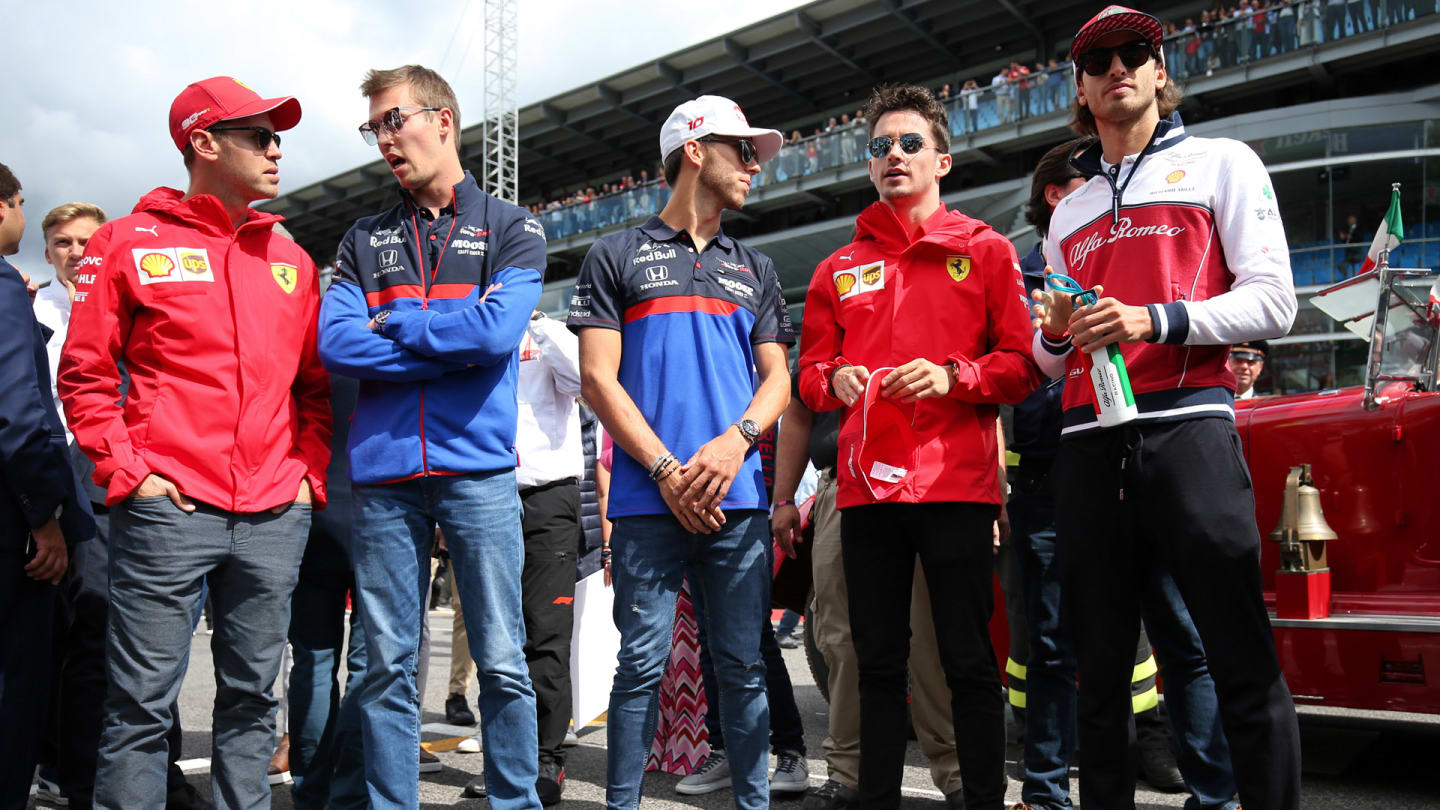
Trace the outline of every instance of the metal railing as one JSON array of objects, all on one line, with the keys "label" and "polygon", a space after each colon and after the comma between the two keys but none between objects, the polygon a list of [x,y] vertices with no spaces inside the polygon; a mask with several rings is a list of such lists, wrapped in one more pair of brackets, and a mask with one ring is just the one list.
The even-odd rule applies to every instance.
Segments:
[{"label": "metal railing", "polygon": [[[1438,0],[1365,0],[1338,4],[1323,0],[1297,0],[1215,23],[1207,23],[1166,36],[1164,46],[1167,67],[1177,79],[1197,78],[1400,23],[1437,13]],[[952,137],[962,137],[1024,121],[1068,112],[1074,79],[1069,62],[1056,68],[1030,74],[1020,80],[953,92],[944,99]],[[751,185],[756,189],[866,161],[868,133],[864,120],[788,142],[777,157],[766,163]],[[550,240],[560,239],[584,232],[639,221],[660,210],[668,198],[669,190],[658,180],[623,191],[547,210],[538,215]]]}]

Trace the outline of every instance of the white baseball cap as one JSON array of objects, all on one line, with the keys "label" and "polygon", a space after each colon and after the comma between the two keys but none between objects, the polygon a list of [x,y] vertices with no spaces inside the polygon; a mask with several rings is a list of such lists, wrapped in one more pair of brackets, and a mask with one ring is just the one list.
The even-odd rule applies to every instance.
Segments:
[{"label": "white baseball cap", "polygon": [[689,141],[697,140],[710,135],[751,139],[756,147],[758,163],[763,163],[775,157],[783,146],[784,137],[778,130],[751,128],[740,106],[730,99],[714,95],[704,95],[675,107],[661,129],[659,139],[662,160]]}]

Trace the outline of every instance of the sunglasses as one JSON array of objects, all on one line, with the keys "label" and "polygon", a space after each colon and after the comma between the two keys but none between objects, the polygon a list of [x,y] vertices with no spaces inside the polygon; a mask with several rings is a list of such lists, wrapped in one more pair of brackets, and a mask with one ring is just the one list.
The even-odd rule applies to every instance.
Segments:
[{"label": "sunglasses", "polygon": [[1117,46],[1106,48],[1093,48],[1080,56],[1079,64],[1084,73],[1094,77],[1101,76],[1108,72],[1113,62],[1113,57],[1118,54],[1124,66],[1128,69],[1136,69],[1147,63],[1154,55],[1154,51],[1150,44],[1144,40],[1133,40]]},{"label": "sunglasses", "polygon": [[706,136],[696,140],[703,142],[729,144],[736,147],[743,165],[747,165],[758,160],[758,153],[752,140],[747,138],[733,139],[711,136]]},{"label": "sunglasses", "polygon": [[[877,136],[870,140],[867,148],[873,158],[880,159],[888,156],[896,140],[888,136]],[[908,155],[916,154],[926,147],[924,136],[917,133],[908,133],[900,136],[898,140],[902,152]]]},{"label": "sunglasses", "polygon": [[379,135],[382,130],[392,136],[397,136],[410,116],[403,114],[407,112],[412,115],[419,112],[441,111],[441,108],[407,105],[392,108],[384,112],[378,119],[366,122],[357,128],[366,144],[373,146],[378,143]]},{"label": "sunglasses", "polygon": [[257,126],[233,126],[229,127],[213,126],[205,131],[214,133],[235,131],[252,133],[254,147],[262,151],[267,151],[272,141],[278,149],[281,143],[281,135],[265,127]]}]

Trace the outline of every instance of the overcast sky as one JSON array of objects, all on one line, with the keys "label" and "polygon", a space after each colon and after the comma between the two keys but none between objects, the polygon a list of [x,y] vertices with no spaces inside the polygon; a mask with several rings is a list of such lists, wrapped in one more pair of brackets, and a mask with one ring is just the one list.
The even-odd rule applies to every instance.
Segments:
[{"label": "overcast sky", "polygon": [[[97,203],[113,218],[127,214],[141,195],[160,184],[183,188],[187,177],[167,129],[169,104],[187,83],[214,75],[234,75],[265,97],[295,95],[304,107],[301,125],[284,135],[280,191],[287,192],[377,158],[355,131],[368,109],[357,89],[366,69],[417,62],[440,70],[457,92],[465,127],[481,120],[483,97],[483,0],[414,4],[380,0],[294,0],[284,3],[214,0],[202,4],[145,0],[126,2],[6,2],[5,126],[0,128],[0,159],[22,182],[28,224],[19,254],[8,261],[39,279],[54,276],[44,259],[40,220],[52,207],[75,199]],[[519,4],[518,104],[525,105],[803,4],[786,0],[732,0],[710,6],[630,0],[522,0]]]}]

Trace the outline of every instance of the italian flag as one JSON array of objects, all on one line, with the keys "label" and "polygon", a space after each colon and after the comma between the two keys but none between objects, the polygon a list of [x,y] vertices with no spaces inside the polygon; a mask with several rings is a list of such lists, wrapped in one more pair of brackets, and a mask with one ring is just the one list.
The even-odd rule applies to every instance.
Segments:
[{"label": "italian flag", "polygon": [[1360,269],[1360,274],[1377,268],[1383,251],[1391,251],[1400,245],[1404,235],[1401,213],[1399,183],[1393,185],[1390,207],[1375,236],[1366,258]]}]

